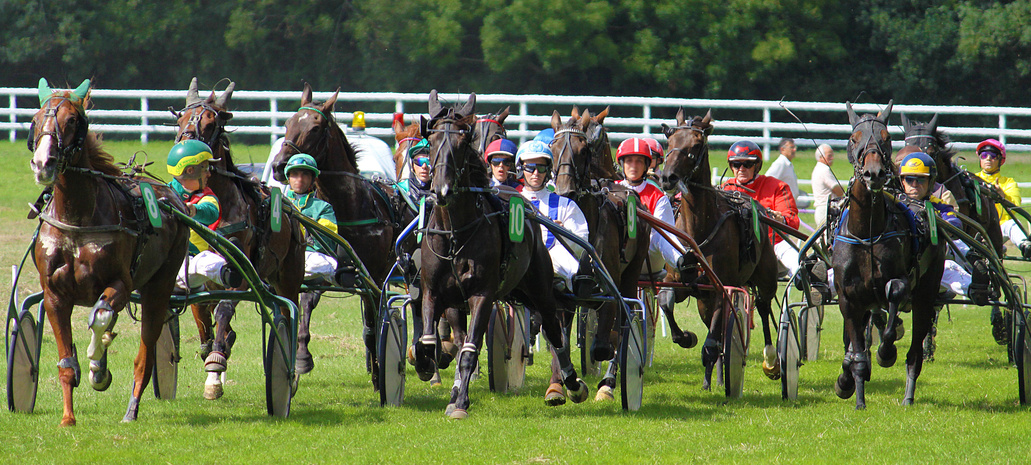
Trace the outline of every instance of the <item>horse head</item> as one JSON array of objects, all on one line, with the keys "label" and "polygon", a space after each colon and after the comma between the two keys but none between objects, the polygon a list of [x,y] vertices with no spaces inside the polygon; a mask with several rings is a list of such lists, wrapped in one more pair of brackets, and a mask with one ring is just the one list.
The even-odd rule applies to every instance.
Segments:
[{"label": "horse head", "polygon": [[695,116],[688,120],[685,116],[684,108],[680,108],[676,116],[677,125],[673,127],[663,124],[663,131],[668,140],[668,147],[665,164],[659,176],[663,189],[669,191],[677,190],[679,183],[686,181],[710,186],[707,137],[713,132],[711,109],[703,117]]},{"label": "horse head", "polygon": [[458,192],[456,188],[462,185],[469,186],[486,187],[488,180],[486,166],[479,158],[472,144],[473,134],[475,94],[470,94],[468,101],[460,108],[455,107],[445,108],[439,104],[436,90],[432,90],[429,97],[429,113],[432,117],[429,121],[423,120],[423,136],[430,142],[431,189],[436,196],[438,205],[446,205],[449,195]]},{"label": "horse head", "polygon": [[591,177],[606,178],[614,178],[614,172],[592,172],[603,168],[605,163],[598,159],[607,154],[611,166],[611,153],[602,153],[609,147],[607,134],[602,123],[609,113],[609,107],[593,117],[588,109],[581,115],[575,105],[569,118],[564,124],[557,110],[553,113],[551,123],[555,133],[551,146],[554,158],[552,167],[556,191],[559,195],[567,195],[589,188]]},{"label": "horse head", "polygon": [[33,156],[30,165],[33,170],[36,182],[43,185],[53,184],[57,177],[70,165],[82,162],[81,156],[88,133],[88,121],[85,110],[89,103],[90,80],[86,79],[74,91],[53,91],[44,77],[39,80],[39,96],[41,109],[33,116],[27,145]]},{"label": "horse head", "polygon": [[[949,171],[945,168],[952,164],[952,157],[956,153],[952,150],[947,148],[951,142],[948,136],[938,131],[937,124],[938,114],[934,115],[929,122],[925,123],[910,119],[903,113],[901,116],[904,128],[904,134],[906,146],[912,146],[932,157],[938,167],[937,182],[943,182]],[[895,160],[897,164],[905,154],[896,153]]]},{"label": "horse head", "polygon": [[[311,155],[315,160],[321,170],[326,170],[333,163],[339,163],[345,159],[351,165],[343,167],[345,171],[357,173],[356,158],[353,150],[347,142],[343,132],[337,124],[333,115],[334,106],[338,97],[340,88],[326,101],[322,103],[313,102],[312,87],[306,82],[302,92],[301,105],[297,112],[288,119],[285,124],[286,131],[282,148],[273,161],[275,179],[280,182],[287,181],[283,171],[290,157],[299,153]],[[330,148],[331,142],[341,143],[345,156],[331,157]]]},{"label": "horse head", "polygon": [[213,153],[220,161],[216,162],[223,169],[232,164],[228,147],[228,139],[224,137],[226,124],[233,117],[232,113],[227,111],[228,105],[235,87],[235,82],[230,81],[228,85],[218,98],[214,90],[206,99],[200,99],[198,95],[198,79],[194,77],[191,82],[186,99],[186,106],[178,112],[173,112],[177,118],[178,132],[176,138],[176,142],[188,139],[198,140],[205,143],[212,149]]},{"label": "horse head", "polygon": [[476,120],[474,128],[472,143],[480,155],[484,154],[489,144],[495,140],[507,137],[507,133],[504,126],[504,122],[510,113],[510,107],[508,107],[496,114],[488,114]]},{"label": "horse head", "polygon": [[396,145],[393,157],[396,173],[396,179],[401,180],[409,171],[407,164],[407,150],[422,139],[420,122],[416,121],[405,127],[403,113],[396,113],[392,125],[394,132]]},{"label": "horse head", "polygon": [[856,115],[850,103],[846,101],[846,107],[852,129],[852,133],[849,138],[847,150],[848,161],[855,167],[855,177],[861,179],[868,189],[875,192],[879,192],[891,177],[894,171],[890,156],[891,152],[891,140],[887,124],[892,108],[893,102],[889,101],[887,107],[881,112],[876,115],[866,114],[861,117]]}]

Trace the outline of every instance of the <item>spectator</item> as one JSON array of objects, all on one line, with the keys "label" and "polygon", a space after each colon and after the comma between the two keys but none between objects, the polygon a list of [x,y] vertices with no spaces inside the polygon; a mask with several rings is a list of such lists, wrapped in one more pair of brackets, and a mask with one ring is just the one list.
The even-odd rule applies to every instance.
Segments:
[{"label": "spectator", "polygon": [[827,208],[830,200],[844,196],[844,192],[838,181],[831,170],[834,158],[833,149],[827,144],[821,144],[817,149],[815,154],[817,161],[811,176],[811,180],[814,200],[815,217],[817,228],[827,221]]},{"label": "spectator", "polygon": [[781,138],[779,145],[779,155],[770,166],[764,176],[776,178],[787,184],[798,207],[803,208],[809,205],[809,201],[801,202],[799,197],[806,192],[799,190],[797,177],[792,162],[796,155],[797,147],[793,139],[789,138]]}]

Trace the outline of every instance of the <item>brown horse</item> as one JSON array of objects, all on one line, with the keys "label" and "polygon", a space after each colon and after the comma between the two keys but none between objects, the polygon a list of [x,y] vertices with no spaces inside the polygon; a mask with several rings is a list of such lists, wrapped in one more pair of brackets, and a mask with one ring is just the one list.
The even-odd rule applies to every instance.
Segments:
[{"label": "brown horse", "polygon": [[[638,281],[648,254],[650,227],[647,223],[638,223],[637,239],[630,239],[627,234],[626,205],[629,196],[636,196],[631,190],[614,182],[616,178],[608,136],[603,124],[608,108],[593,117],[588,110],[581,114],[575,106],[568,120],[563,123],[557,110],[553,113],[551,124],[556,133],[551,145],[554,158],[553,171],[556,193],[570,198],[580,207],[588,223],[589,239],[623,296],[633,298],[637,295]],[[590,350],[595,361],[612,360],[614,353],[610,333],[617,323],[623,321],[615,303],[605,303],[598,308],[598,329]],[[615,371],[609,371],[599,385],[615,388]],[[564,324],[567,332],[571,326],[572,313],[566,311]],[[558,367],[554,363],[552,383],[559,379]]]},{"label": "brown horse", "polygon": [[422,140],[420,123],[416,121],[405,127],[403,114],[395,114],[395,118],[392,125],[394,131],[396,144],[393,158],[395,166],[395,179],[401,182],[408,177],[410,170],[408,165],[407,152],[412,146]]},{"label": "brown horse", "polygon": [[505,130],[504,123],[510,113],[510,107],[507,107],[498,113],[490,113],[478,118],[474,124],[474,128],[472,145],[482,157],[490,143],[498,139],[507,138],[507,131]]},{"label": "brown horse", "polygon": [[[713,130],[711,111],[703,117],[686,118],[682,107],[677,114],[675,127],[663,127],[669,141],[666,165],[659,176],[666,191],[676,190],[681,196],[677,210],[676,226],[693,237],[702,239],[699,243],[702,252],[724,285],[739,287],[751,286],[757,293],[756,304],[762,323],[765,346],[763,370],[772,379],[779,379],[780,370],[770,331],[771,303],[777,288],[777,261],[765,225],[757,235],[748,225],[752,222],[742,216],[742,206],[747,211],[752,199],[716,189],[711,184],[707,139]],[[696,296],[699,315],[710,330],[702,349],[702,361],[706,371],[703,389],[709,389],[711,385],[711,373],[719,354],[717,349],[725,326],[721,320],[721,296],[709,291],[693,292],[678,288],[674,293],[678,302],[690,295]],[[692,346],[696,338],[692,333],[682,331],[675,321],[672,302],[666,302],[662,306],[670,325],[674,342],[686,347]],[[710,284],[706,276],[679,276],[681,282]]]},{"label": "brown horse", "polygon": [[944,265],[944,243],[918,248],[909,224],[907,208],[898,204],[883,189],[896,171],[891,160],[891,140],[887,127],[892,105],[890,101],[882,114],[857,116],[848,102],[846,108],[853,131],[848,141],[847,156],[856,169],[847,194],[848,209],[841,220],[841,225],[834,239],[832,260],[839,305],[844,321],[845,354],[841,373],[835,383],[835,393],[844,400],[856,394],[856,409],[865,409],[865,382],[871,378],[870,356],[865,335],[871,322],[871,312],[885,307],[888,311],[887,320],[877,355],[878,363],[884,367],[892,366],[897,359],[895,322],[899,311],[911,307],[913,316],[913,332],[911,346],[906,358],[907,374],[904,406],[914,402],[915,384],[923,363],[923,340],[930,330],[934,314],[934,306]]},{"label": "brown horse", "polygon": [[[229,139],[224,127],[233,116],[227,109],[236,83],[230,82],[225,91],[216,98],[214,90],[206,99],[199,98],[197,78],[193,78],[186,99],[186,107],[177,114],[178,133],[175,141],[194,139],[206,143],[218,161],[213,162],[208,186],[219,200],[221,212],[221,221],[218,232],[236,244],[255,266],[261,278],[272,284],[277,294],[297,304],[304,273],[304,241],[296,221],[283,212],[281,220],[283,226],[277,233],[271,230],[268,202],[270,192],[238,169],[232,161]],[[204,398],[217,399],[224,393],[220,374],[225,372],[228,358],[236,336],[230,325],[237,302],[224,299],[216,304],[201,304],[192,306],[201,342],[201,350],[208,376],[205,385]],[[312,297],[301,301],[301,307],[312,304]],[[237,290],[246,290],[248,284],[244,281]]]},{"label": "brown horse", "polygon": [[89,80],[70,92],[52,92],[45,80],[40,79],[41,110],[33,116],[29,148],[33,153],[31,164],[37,182],[47,187],[53,195],[39,214],[42,223],[34,250],[34,258],[44,295],[43,304],[57,343],[59,376],[63,394],[63,426],[74,425],[73,390],[79,384],[80,372],[76,349],[72,342],[71,314],[74,305],[93,306],[89,319],[92,336],[87,355],[90,359],[90,383],[100,392],[110,385],[112,376],[107,367],[107,348],[114,336],[112,330],[118,313],[128,303],[132,290],[138,290],[141,298],[141,342],[134,364],[134,375],[130,400],[123,422],[137,419],[140,401],[156,362],[156,343],[165,320],[177,273],[185,255],[188,229],[169,214],[162,213],[163,228],[153,228],[137,206],[139,183],[151,183],[157,196],[185,212],[185,207],[170,188],[150,180],[124,177],[115,165],[111,156],[104,152],[96,136],[89,132],[85,109],[89,104]]},{"label": "brown horse", "polygon": [[[307,153],[315,159],[321,172],[316,181],[317,194],[332,205],[338,224],[339,234],[351,244],[365,267],[376,282],[383,282],[395,262],[393,247],[394,239],[408,222],[392,206],[391,189],[362,177],[357,169],[356,152],[335,120],[333,112],[339,90],[325,103],[313,103],[311,86],[305,83],[301,98],[301,108],[285,123],[286,133],[282,149],[274,159],[274,176],[281,182],[285,181],[283,170],[290,157],[298,153]],[[362,295],[363,337],[369,356],[369,366],[374,384],[378,389],[377,378],[378,366],[375,356],[377,349],[376,341],[380,322],[377,302],[373,296]],[[308,344],[310,337],[309,327],[301,324],[298,331],[298,361],[304,356],[311,360]],[[305,309],[309,315],[302,317],[301,323],[309,321],[311,312]]]},{"label": "brown horse", "polygon": [[[927,123],[911,120],[902,114],[902,120],[905,132],[906,147],[914,147],[931,156],[935,161],[938,173],[935,181],[944,185],[955,197],[960,213],[971,218],[984,227],[990,245],[1000,257],[1004,256],[1004,239],[1000,225],[998,212],[993,206],[991,198],[988,194],[977,190],[975,186],[980,182],[973,174],[960,168],[954,160],[957,152],[949,146],[951,142],[947,135],[937,129],[937,113]],[[972,225],[965,225],[965,231],[973,237],[977,237],[977,228]],[[897,164],[905,154],[900,151],[895,158]]]},{"label": "brown horse", "polygon": [[[550,258],[537,224],[524,219],[523,230],[528,232],[522,242],[514,243],[508,240],[508,212],[489,191],[489,175],[486,166],[472,144],[474,95],[460,108],[441,108],[435,91],[431,91],[429,104],[431,119],[426,125],[426,135],[431,145],[430,163],[433,168],[431,187],[436,203],[428,222],[421,246],[422,253],[423,335],[416,347],[416,372],[426,381],[432,376],[437,357],[438,340],[433,323],[443,315],[447,316],[455,333],[455,340],[464,342],[459,357],[455,380],[446,414],[453,418],[465,418],[470,404],[468,387],[477,364],[479,352],[492,307],[499,298],[510,296],[540,314],[544,333],[557,355],[569,397],[575,402],[582,402],[588,395],[586,384],[578,377],[570,359],[569,346],[564,340],[552,288],[553,271]],[[465,316],[461,310],[467,310],[468,329]]]}]

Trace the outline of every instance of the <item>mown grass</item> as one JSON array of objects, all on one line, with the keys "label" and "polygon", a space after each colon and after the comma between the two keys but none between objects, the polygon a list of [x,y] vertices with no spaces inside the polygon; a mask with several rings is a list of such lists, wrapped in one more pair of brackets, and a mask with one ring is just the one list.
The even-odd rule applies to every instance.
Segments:
[{"label": "mown grass", "polygon": [[[781,401],[779,383],[766,380],[758,366],[762,331],[754,331],[743,399],[728,401],[718,392],[701,392],[702,371],[698,349],[682,350],[663,337],[657,342],[655,364],[646,372],[644,406],[638,413],[623,413],[618,402],[545,407],[542,401],[548,365],[543,356],[530,368],[524,392],[510,396],[490,393],[483,377],[472,384],[471,418],[457,423],[443,417],[448,391],[419,382],[410,367],[404,407],[382,409],[365,373],[357,301],[354,297],[324,298],[313,319],[315,371],[303,377],[288,420],[266,417],[259,322],[251,304],[240,305],[235,321],[240,337],[231,361],[226,395],[216,402],[202,399],[202,361],[195,356],[198,340],[189,317],[182,317],[183,348],[178,399],[158,402],[149,393],[142,402],[139,422],[120,424],[128,397],[130,367],[138,345],[138,325],[124,314],[110,355],[115,381],[107,392],[95,392],[84,383],[75,396],[78,427],[60,429],[61,396],[56,374],[56,351],[48,323],[44,340],[39,394],[35,414],[0,413],[0,455],[7,463],[198,463],[290,461],[304,463],[564,463],[831,462],[835,463],[932,462],[1027,462],[1031,459],[1026,432],[1031,426],[1031,412],[1017,404],[1016,370],[1008,365],[1004,349],[991,341],[987,308],[954,307],[940,319],[937,361],[926,364],[918,385],[916,406],[901,407],[904,371],[902,363],[886,370],[875,366],[867,391],[868,410],[854,411],[854,400],[839,400],[830,388],[841,367],[841,319],[835,308],[828,308],[820,359],[802,366],[798,402]],[[33,184],[24,143],[0,143],[0,264],[9,266],[21,258],[36,222],[25,219],[25,204],[34,200],[40,189]],[[680,320],[697,333],[703,329],[690,305],[677,307]],[[86,343],[86,309],[76,309],[74,328],[80,348]],[[39,287],[32,265],[22,273],[22,296]],[[110,147],[122,160],[138,148],[133,143],[116,143]],[[155,161],[170,145],[154,143],[145,147]],[[811,167],[803,154],[795,167],[803,178]],[[834,164],[841,180],[848,179],[847,162]],[[1027,170],[1015,162],[1006,168],[1019,176]],[[258,161],[266,149],[235,147],[236,151],[253,150]],[[5,268],[0,286],[10,290],[10,277]],[[900,348],[902,360],[910,338],[908,330]]]}]

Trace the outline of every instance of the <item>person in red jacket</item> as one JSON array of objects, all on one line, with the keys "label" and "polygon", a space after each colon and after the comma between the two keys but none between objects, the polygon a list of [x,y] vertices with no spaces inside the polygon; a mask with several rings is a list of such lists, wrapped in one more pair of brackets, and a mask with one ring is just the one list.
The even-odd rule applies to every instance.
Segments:
[{"label": "person in red jacket", "polygon": [[[758,174],[762,167],[762,151],[754,142],[743,140],[733,144],[728,152],[728,162],[735,177],[722,185],[723,189],[743,192],[767,209],[766,215],[793,228],[799,227],[798,209],[789,186],[778,179]],[[774,250],[779,261],[793,276],[799,267],[798,251],[782,238],[771,230],[770,235],[774,243]]]}]

